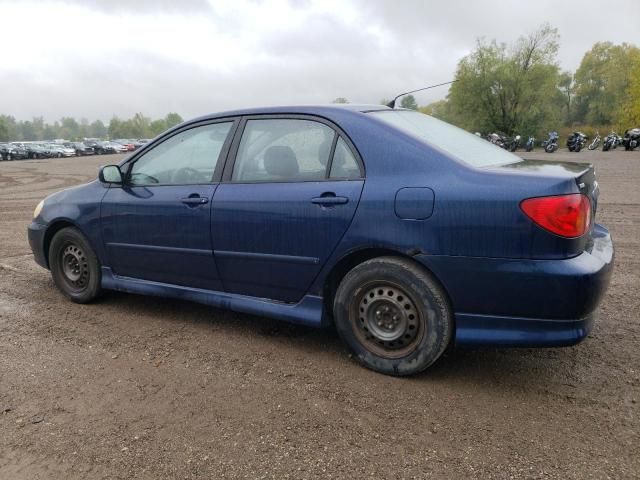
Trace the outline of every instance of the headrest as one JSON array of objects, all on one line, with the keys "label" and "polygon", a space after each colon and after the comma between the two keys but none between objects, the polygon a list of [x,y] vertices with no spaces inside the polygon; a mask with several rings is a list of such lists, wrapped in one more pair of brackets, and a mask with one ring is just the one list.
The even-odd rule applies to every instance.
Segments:
[{"label": "headrest", "polygon": [[270,175],[276,177],[290,178],[298,176],[299,171],[299,166],[295,154],[291,148],[287,146],[271,146],[264,152],[264,164],[266,172]]}]

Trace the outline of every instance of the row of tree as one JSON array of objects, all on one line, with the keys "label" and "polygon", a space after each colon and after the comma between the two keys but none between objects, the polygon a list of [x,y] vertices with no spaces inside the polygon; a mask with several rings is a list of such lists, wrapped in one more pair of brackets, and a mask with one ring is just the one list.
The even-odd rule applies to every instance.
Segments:
[{"label": "row of tree", "polygon": [[606,134],[611,128],[621,133],[628,128],[640,126],[640,48],[626,43],[618,45],[608,42],[597,42],[584,56],[576,72],[561,71],[557,62],[559,39],[558,31],[546,24],[536,31],[510,45],[479,40],[476,49],[459,62],[453,84],[446,99],[423,107],[423,111],[472,131],[490,132],[496,131],[511,135],[516,133],[540,136],[551,130],[569,131],[575,129],[586,130],[589,134],[597,129]]},{"label": "row of tree", "polygon": [[[412,95],[402,97],[400,105],[404,108],[419,110],[474,132],[534,135],[540,138],[551,130],[558,130],[565,135],[574,129],[579,129],[590,135],[596,130],[606,134],[611,128],[621,133],[630,128],[640,126],[640,48],[626,43],[619,45],[608,42],[597,42],[584,56],[577,70],[573,73],[561,70],[557,61],[559,35],[557,30],[545,24],[531,34],[520,38],[511,45],[479,39],[474,51],[460,60],[453,83],[446,98],[420,108]],[[334,103],[346,103],[346,98],[336,98]]]},{"label": "row of tree", "polygon": [[0,115],[0,141],[19,141],[50,140],[60,138],[71,140],[78,140],[84,138],[151,138],[184,121],[178,113],[169,113],[163,118],[153,120],[138,112],[131,119],[121,119],[114,116],[107,126],[100,119],[90,123],[87,119],[77,120],[71,117],[64,117],[53,123],[46,123],[42,117],[36,117],[29,121],[18,121],[13,116]]}]

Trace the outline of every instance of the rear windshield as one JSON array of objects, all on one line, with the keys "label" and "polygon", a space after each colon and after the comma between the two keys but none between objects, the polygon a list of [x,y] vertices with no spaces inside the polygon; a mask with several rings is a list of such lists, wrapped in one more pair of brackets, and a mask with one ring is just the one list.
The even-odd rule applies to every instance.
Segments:
[{"label": "rear windshield", "polygon": [[522,159],[476,135],[430,116],[414,111],[402,110],[371,111],[369,114],[429,144],[434,146],[467,164],[476,167],[485,167],[501,165],[517,162]]}]

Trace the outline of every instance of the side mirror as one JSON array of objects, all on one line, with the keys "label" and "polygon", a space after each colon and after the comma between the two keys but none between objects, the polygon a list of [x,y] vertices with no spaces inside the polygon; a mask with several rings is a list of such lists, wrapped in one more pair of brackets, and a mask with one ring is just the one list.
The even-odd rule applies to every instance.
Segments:
[{"label": "side mirror", "polygon": [[100,182],[108,184],[123,184],[123,178],[122,173],[118,165],[108,165],[100,168],[98,177]]}]

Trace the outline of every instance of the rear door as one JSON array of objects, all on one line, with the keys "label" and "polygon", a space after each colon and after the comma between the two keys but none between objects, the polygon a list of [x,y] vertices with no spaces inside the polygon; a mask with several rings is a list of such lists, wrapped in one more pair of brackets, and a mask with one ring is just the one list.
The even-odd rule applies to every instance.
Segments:
[{"label": "rear door", "polygon": [[103,237],[110,267],[118,275],[184,286],[215,290],[222,290],[214,259],[211,241],[211,204],[233,132],[234,120],[224,121],[189,127],[168,138],[133,160],[127,167],[124,186],[110,188],[103,199],[101,211]]},{"label": "rear door", "polygon": [[230,156],[223,179],[214,196],[211,230],[217,265],[225,290],[235,293],[289,302],[300,300],[350,225],[358,204],[364,183],[364,171],[361,161],[349,140],[332,125],[313,117],[275,117],[247,117],[240,126],[241,135],[236,135]]}]

